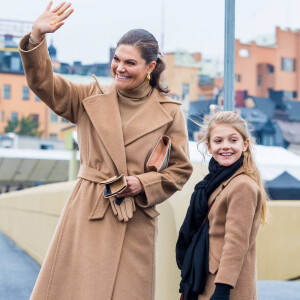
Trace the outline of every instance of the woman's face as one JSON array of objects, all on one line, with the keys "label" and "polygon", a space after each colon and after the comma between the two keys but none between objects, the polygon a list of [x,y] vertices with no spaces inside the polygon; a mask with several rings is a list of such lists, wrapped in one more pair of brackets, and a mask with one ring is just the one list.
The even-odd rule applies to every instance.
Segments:
[{"label": "woman's face", "polygon": [[213,157],[220,165],[225,166],[229,166],[236,162],[240,158],[242,154],[247,148],[249,144],[249,140],[244,141],[240,133],[231,126],[230,125],[220,124],[211,130],[210,139],[209,143],[207,143],[208,149],[210,153],[211,153]]},{"label": "woman's face", "polygon": [[115,52],[115,54],[111,63],[111,68],[113,76],[115,80],[116,89],[121,90],[125,90],[132,89],[138,86],[146,80],[147,73],[151,73],[155,67],[156,63],[154,61],[147,65],[145,60],[141,56],[140,51],[137,47],[130,45],[126,45],[120,44]]}]

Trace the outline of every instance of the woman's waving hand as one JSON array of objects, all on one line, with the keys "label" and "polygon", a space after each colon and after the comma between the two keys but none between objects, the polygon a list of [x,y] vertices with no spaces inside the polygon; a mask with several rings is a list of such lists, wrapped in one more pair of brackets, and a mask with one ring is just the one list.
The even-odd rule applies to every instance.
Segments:
[{"label": "woman's waving hand", "polygon": [[46,9],[35,21],[32,28],[31,38],[37,42],[41,42],[47,33],[52,33],[61,27],[64,23],[63,21],[69,17],[75,9],[70,8],[71,3],[62,2],[51,10],[52,5],[54,1],[50,1]]}]

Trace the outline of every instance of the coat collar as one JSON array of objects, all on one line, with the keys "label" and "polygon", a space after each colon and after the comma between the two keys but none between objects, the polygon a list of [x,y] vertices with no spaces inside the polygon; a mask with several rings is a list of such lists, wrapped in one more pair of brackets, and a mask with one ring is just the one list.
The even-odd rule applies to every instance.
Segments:
[{"label": "coat collar", "polygon": [[127,124],[124,129],[124,135],[123,133],[121,119],[119,110],[116,90],[113,84],[109,86],[102,88],[103,94],[98,94],[87,98],[83,100],[83,104],[88,115],[91,121],[113,161],[119,174],[127,175],[126,159],[125,146],[140,138],[148,133],[153,131],[172,121],[173,119],[162,106],[159,102],[168,102],[165,97],[160,94],[155,88],[147,102]]},{"label": "coat collar", "polygon": [[163,107],[160,103],[164,101],[163,96],[155,88],[151,95],[146,103],[128,122],[124,128],[124,142],[126,146],[150,132],[154,131],[167,123],[172,121],[173,119]]},{"label": "coat collar", "polygon": [[244,167],[242,166],[228,179],[218,186],[211,195],[208,202],[208,204],[209,206],[212,202],[230,182],[231,180],[241,174],[245,173]]},{"label": "coat collar", "polygon": [[92,123],[95,128],[112,160],[114,163],[119,174],[127,175],[126,158],[123,136],[122,130],[121,119],[118,106],[116,91],[115,89],[109,89],[106,94],[100,94],[89,97],[83,100],[83,104],[88,115]]}]

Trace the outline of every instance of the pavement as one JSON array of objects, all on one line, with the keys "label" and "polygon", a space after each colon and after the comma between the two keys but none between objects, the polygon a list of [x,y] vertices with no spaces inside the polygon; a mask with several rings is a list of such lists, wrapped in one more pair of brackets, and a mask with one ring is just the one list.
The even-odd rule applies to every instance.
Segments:
[{"label": "pavement", "polygon": [[[2,233],[0,231],[0,300],[28,300],[39,272],[40,268],[39,264],[29,256],[22,250],[11,240]],[[258,281],[258,300],[300,300],[300,281]]]},{"label": "pavement", "polygon": [[11,240],[2,233],[0,231],[0,300],[28,300],[39,272],[40,268],[39,264],[29,256],[22,250]]}]

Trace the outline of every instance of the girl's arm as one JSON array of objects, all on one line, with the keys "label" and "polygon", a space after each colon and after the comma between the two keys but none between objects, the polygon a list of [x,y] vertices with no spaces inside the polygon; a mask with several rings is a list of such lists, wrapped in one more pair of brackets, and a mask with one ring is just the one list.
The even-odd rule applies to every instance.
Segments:
[{"label": "girl's arm", "polygon": [[238,182],[231,182],[228,187],[232,186],[228,193],[227,200],[227,210],[225,228],[225,242],[221,256],[219,268],[216,276],[215,283],[222,283],[230,285],[234,288],[237,281],[244,262],[244,259],[248,251],[254,244],[260,222],[261,208],[261,192],[258,186],[251,178],[246,175],[239,175],[237,178]]}]

